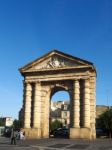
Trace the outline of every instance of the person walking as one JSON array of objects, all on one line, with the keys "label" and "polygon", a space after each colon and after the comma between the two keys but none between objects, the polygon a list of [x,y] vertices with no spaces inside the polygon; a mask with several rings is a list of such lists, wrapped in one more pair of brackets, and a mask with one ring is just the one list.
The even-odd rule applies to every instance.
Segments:
[{"label": "person walking", "polygon": [[20,130],[20,140],[24,140],[25,138],[25,136],[22,130]]},{"label": "person walking", "polygon": [[16,145],[16,132],[12,127],[11,136],[11,146],[12,144]]}]

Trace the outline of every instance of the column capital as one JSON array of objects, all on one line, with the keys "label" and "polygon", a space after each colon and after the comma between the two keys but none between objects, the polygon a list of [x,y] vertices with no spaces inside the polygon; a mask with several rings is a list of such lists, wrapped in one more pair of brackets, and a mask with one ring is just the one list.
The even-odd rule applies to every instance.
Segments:
[{"label": "column capital", "polygon": [[41,84],[41,81],[36,81],[33,83],[37,84]]},{"label": "column capital", "polygon": [[31,83],[25,83],[26,90],[32,91],[32,87]]},{"label": "column capital", "polygon": [[81,79],[75,79],[72,81],[77,82],[81,81],[79,80]]},{"label": "column capital", "polygon": [[82,79],[85,81],[90,81],[90,78],[84,78],[86,79]]}]

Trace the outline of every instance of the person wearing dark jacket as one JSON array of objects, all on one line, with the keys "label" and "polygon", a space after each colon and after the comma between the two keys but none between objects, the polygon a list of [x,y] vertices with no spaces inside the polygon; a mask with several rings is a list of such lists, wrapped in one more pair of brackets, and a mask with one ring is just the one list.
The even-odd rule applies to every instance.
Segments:
[{"label": "person wearing dark jacket", "polygon": [[15,144],[16,146],[16,132],[12,127],[11,136],[11,144]]}]

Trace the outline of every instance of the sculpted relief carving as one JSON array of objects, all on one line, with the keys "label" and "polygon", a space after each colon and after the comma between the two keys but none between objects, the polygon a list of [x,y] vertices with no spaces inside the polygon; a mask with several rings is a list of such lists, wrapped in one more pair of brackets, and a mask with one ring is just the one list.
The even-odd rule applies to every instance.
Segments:
[{"label": "sculpted relief carving", "polygon": [[69,60],[65,60],[64,58],[60,58],[60,57],[55,56],[48,59],[48,60],[41,65],[39,69],[45,69],[56,68],[60,68],[70,66],[77,66],[78,64],[79,63],[75,63]]},{"label": "sculpted relief carving", "polygon": [[52,68],[58,68],[66,66],[65,65],[64,60],[62,59],[57,58],[59,57],[51,57],[46,63],[44,66],[42,66],[43,69]]}]

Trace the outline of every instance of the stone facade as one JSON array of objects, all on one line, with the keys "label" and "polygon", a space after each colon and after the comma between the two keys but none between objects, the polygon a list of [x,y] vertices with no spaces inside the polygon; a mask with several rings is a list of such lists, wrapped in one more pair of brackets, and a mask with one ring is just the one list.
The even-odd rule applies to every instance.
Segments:
[{"label": "stone facade", "polygon": [[13,121],[12,117],[6,117],[2,118],[2,119],[4,126],[11,127],[13,125]]},{"label": "stone facade", "polygon": [[51,122],[56,121],[54,120],[59,120],[62,124],[62,126],[68,128],[70,125],[70,105],[69,101],[62,101],[52,102],[51,100],[51,110],[50,114],[51,112],[50,117]]},{"label": "stone facade", "polygon": [[50,107],[50,101],[52,96],[58,91],[64,90],[68,92],[70,96],[70,138],[80,138],[95,139],[96,135],[95,128],[95,112],[96,102],[95,98],[96,80],[96,71],[93,63],[72,56],[61,52],[56,50],[50,52],[42,57],[26,65],[20,69],[20,71],[24,78],[23,85],[24,89],[23,96],[23,110],[24,124],[23,129],[25,132],[26,138],[49,138],[49,129]]}]

